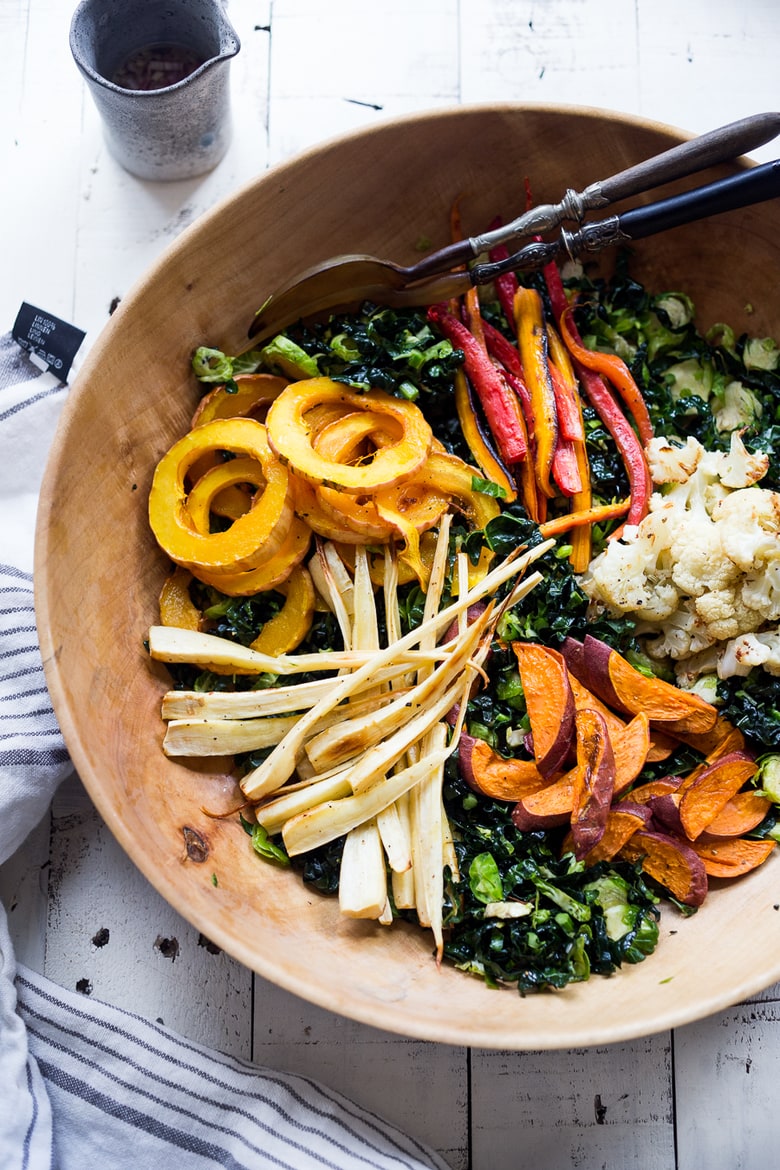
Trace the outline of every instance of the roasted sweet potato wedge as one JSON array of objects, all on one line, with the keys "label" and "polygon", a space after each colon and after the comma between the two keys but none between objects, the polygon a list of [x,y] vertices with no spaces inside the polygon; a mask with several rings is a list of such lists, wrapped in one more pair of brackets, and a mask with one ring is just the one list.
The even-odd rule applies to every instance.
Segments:
[{"label": "roasted sweet potato wedge", "polygon": [[504,758],[481,739],[462,733],[459,742],[458,757],[461,776],[470,787],[481,794],[493,799],[515,802],[545,787],[547,780],[541,775],[534,761]]},{"label": "roasted sweet potato wedge", "polygon": [[678,741],[656,729],[652,729],[650,737],[650,744],[647,756],[647,762],[659,762],[668,759],[678,745]]},{"label": "roasted sweet potato wedge", "polygon": [[651,830],[642,829],[631,836],[620,851],[619,856],[633,862],[640,861],[645,872],[670,891],[677,900],[685,905],[697,907],[704,901],[708,889],[707,874],[703,861],[690,845],[669,835]]},{"label": "roasted sweet potato wedge", "polygon": [[[609,810],[604,833],[598,843],[586,853],[583,859],[588,867],[600,861],[608,861],[613,859],[634,833],[646,826],[652,817],[649,807],[641,805],[634,805],[627,801],[616,804]],[[563,842],[562,853],[574,851],[573,835],[570,831]]]},{"label": "roasted sweet potato wedge", "polygon": [[632,718],[624,727],[622,731],[611,736],[616,769],[614,794],[619,795],[626,791],[641,772],[647,760],[650,746],[650,732],[648,718],[643,712]]},{"label": "roasted sweet potato wedge", "polygon": [[587,709],[576,712],[575,723],[577,746],[577,762],[572,779],[571,834],[574,854],[580,860],[598,844],[604,834],[615,787],[615,759],[604,716],[594,710]]},{"label": "roasted sweet potato wedge", "polygon": [[712,877],[723,878],[732,878],[751,871],[763,863],[775,847],[775,841],[737,838],[730,840],[697,840],[692,847],[701,860],[707,874]]},{"label": "roasted sweet potato wedge", "polygon": [[706,828],[706,838],[736,838],[750,832],[762,822],[772,806],[770,802],[758,792],[748,790],[737,794],[728,801],[721,811]]},{"label": "roasted sweet potato wedge", "polygon": [[756,766],[752,757],[743,752],[733,752],[722,757],[700,772],[692,784],[683,783],[679,808],[681,822],[686,836],[693,841],[707,828],[728,802],[754,774]]},{"label": "roasted sweet potato wedge", "polygon": [[572,770],[540,790],[521,799],[515,805],[510,815],[516,827],[522,831],[533,831],[561,826],[570,822],[573,798],[573,770]]},{"label": "roasted sweet potato wedge", "polygon": [[647,782],[632,789],[625,797],[632,802],[640,804],[647,804],[656,796],[677,791],[682,783],[681,778],[676,776],[670,776]]},{"label": "roasted sweet potato wedge", "polygon": [[533,643],[515,642],[512,647],[517,659],[533,740],[533,750],[537,767],[543,776],[550,777],[562,768],[573,744],[575,706],[565,662],[562,655],[553,649]]},{"label": "roasted sweet potato wedge", "polygon": [[570,672],[569,680],[575,705],[575,711],[590,709],[598,711],[604,717],[610,737],[624,730],[627,721],[613,711],[595,695],[589,690]]},{"label": "roasted sweet potato wedge", "polygon": [[682,824],[679,805],[682,798],[680,790],[653,795],[650,798],[647,806],[651,811],[654,820],[662,831],[667,831],[676,836],[683,838],[685,834]]},{"label": "roasted sweet potato wedge", "polygon": [[718,719],[717,709],[692,692],[684,691],[660,679],[644,675],[604,642],[587,634],[583,643],[583,653],[589,688],[616,710],[636,714],[642,711],[646,713],[652,725],[660,725],[660,729],[668,732],[703,733],[711,730]]},{"label": "roasted sweet potato wedge", "polygon": [[[520,830],[531,831],[563,825],[570,821],[573,807],[575,769],[571,769],[542,789],[520,799],[512,812],[512,819]],[[634,718],[621,732],[610,737],[615,766],[614,796],[626,790],[643,768],[648,740],[648,726],[646,717],[642,715]],[[633,802],[633,792],[630,797]]]},{"label": "roasted sweet potato wedge", "polygon": [[720,756],[732,751],[745,749],[745,741],[742,732],[731,724],[724,716],[719,715],[711,730],[699,734],[688,732],[671,724],[665,729],[679,741],[699,751],[709,760],[713,761]]}]

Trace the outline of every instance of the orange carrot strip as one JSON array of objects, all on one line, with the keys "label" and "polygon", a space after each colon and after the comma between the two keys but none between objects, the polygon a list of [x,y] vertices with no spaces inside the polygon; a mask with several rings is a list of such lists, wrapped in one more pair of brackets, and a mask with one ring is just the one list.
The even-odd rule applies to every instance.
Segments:
[{"label": "orange carrot strip", "polygon": [[589,350],[576,339],[572,332],[569,322],[572,310],[569,306],[562,314],[559,323],[564,342],[572,355],[585,367],[607,379],[619,392],[635,422],[641,443],[645,446],[653,437],[653,429],[646,404],[636,383],[624,361],[616,355]]},{"label": "orange carrot strip", "polygon": [[544,538],[556,537],[572,529],[618,518],[626,513],[630,506],[630,501],[626,500],[615,503],[601,505],[567,513],[546,521],[540,525],[539,530]]}]

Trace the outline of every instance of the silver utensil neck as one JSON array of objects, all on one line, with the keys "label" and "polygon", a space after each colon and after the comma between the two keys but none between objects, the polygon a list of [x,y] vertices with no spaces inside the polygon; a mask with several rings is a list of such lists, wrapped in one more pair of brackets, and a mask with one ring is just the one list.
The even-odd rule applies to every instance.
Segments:
[{"label": "silver utensil neck", "polygon": [[469,239],[474,257],[483,254],[500,244],[508,244],[520,239],[549,231],[565,221],[580,223],[588,211],[605,206],[608,201],[602,192],[600,183],[594,183],[581,192],[569,188],[557,204],[542,204],[532,208],[510,223]]},{"label": "silver utensil neck", "polygon": [[622,229],[619,215],[614,215],[604,219],[585,224],[573,232],[563,227],[554,241],[535,241],[526,245],[517,252],[500,261],[474,265],[469,272],[474,285],[486,284],[508,271],[536,271],[562,256],[574,261],[585,252],[597,252],[616,244],[626,241],[630,238]]}]

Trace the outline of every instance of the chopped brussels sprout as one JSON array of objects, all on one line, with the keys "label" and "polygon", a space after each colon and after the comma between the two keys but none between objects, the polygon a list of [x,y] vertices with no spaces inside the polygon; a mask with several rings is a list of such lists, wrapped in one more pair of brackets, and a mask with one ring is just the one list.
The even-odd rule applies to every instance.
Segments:
[{"label": "chopped brussels sprout", "polygon": [[709,399],[714,383],[714,370],[711,364],[692,357],[670,366],[666,371],[664,376],[673,398],[677,400],[689,396],[696,396],[705,401]]},{"label": "chopped brussels sprout", "polygon": [[688,686],[685,689],[699,695],[703,699],[713,705],[718,706],[722,704],[722,700],[718,697],[718,677],[714,674],[703,674],[697,678]]},{"label": "chopped brussels sprout", "polygon": [[253,350],[235,357],[227,355],[218,349],[202,346],[195,351],[192,361],[192,367],[196,376],[201,382],[223,384],[239,375],[256,371],[261,361],[260,350]]},{"label": "chopped brussels sprout", "polygon": [[473,896],[487,905],[503,901],[503,887],[500,872],[494,857],[491,853],[485,852],[474,857],[469,868],[469,883]]},{"label": "chopped brussels sprout", "polygon": [[772,754],[764,756],[760,759],[758,768],[753,781],[768,799],[776,804],[780,804],[780,755]]},{"label": "chopped brussels sprout", "polygon": [[706,332],[705,336],[710,345],[723,348],[730,353],[733,357],[737,358],[736,339],[733,329],[729,325],[722,323],[716,323]]},{"label": "chopped brussels sprout", "polygon": [[750,426],[762,417],[763,409],[760,399],[748,388],[736,380],[728,383],[722,391],[717,390],[711,407],[718,432],[729,432]]},{"label": "chopped brussels sprout", "polygon": [[269,368],[295,380],[309,378],[318,377],[320,372],[315,358],[306,353],[300,346],[284,334],[280,334],[265,346],[261,351],[262,362]]},{"label": "chopped brussels sprout", "polygon": [[780,350],[772,338],[755,339],[746,340],[743,353],[743,361],[746,369],[769,370],[775,370],[780,362]]},{"label": "chopped brussels sprout", "polygon": [[653,299],[653,307],[657,310],[661,310],[668,317],[670,328],[677,330],[681,329],[690,324],[694,317],[695,307],[690,297],[683,293],[677,292],[668,292]]}]

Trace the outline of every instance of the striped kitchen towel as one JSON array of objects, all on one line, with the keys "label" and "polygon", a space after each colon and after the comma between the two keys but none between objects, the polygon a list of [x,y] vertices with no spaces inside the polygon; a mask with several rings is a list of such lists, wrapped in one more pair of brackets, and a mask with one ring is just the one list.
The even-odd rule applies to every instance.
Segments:
[{"label": "striped kitchen towel", "polygon": [[[310,1080],[241,1062],[191,1043],[158,1024],[64,990],[15,962],[4,909],[0,904],[0,1170],[81,1170],[90,1164],[102,1170],[155,1170],[161,1166],[267,1170],[447,1170],[435,1153],[355,1103]],[[23,353],[9,335],[0,338],[0,863],[8,858],[47,811],[53,793],[71,767],[48,695],[36,637],[32,578],[35,511],[45,459],[67,388]]]}]

